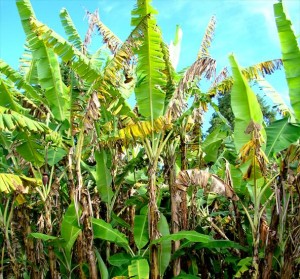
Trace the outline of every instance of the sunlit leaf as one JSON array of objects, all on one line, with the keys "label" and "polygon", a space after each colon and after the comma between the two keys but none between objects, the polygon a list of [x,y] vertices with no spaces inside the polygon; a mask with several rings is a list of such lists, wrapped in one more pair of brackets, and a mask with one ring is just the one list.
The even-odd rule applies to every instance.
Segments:
[{"label": "sunlit leaf", "polygon": [[149,267],[148,263],[146,259],[139,259],[137,260],[133,260],[131,264],[131,265],[128,266],[128,271],[130,278],[137,279],[148,279],[149,277]]}]

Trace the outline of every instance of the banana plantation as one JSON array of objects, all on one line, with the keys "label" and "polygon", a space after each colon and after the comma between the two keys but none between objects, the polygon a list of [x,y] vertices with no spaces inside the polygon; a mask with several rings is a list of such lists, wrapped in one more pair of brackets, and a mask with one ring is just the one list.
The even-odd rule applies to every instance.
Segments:
[{"label": "banana plantation", "polygon": [[[281,48],[281,57],[242,68],[233,53],[228,58],[228,67],[216,73],[216,61],[209,53],[217,19],[213,16],[209,22],[193,64],[182,70],[176,71],[181,29],[177,29],[174,42],[169,45],[164,40],[156,19],[157,12],[151,4],[151,0],[137,0],[131,12],[131,32],[125,41],[121,41],[100,19],[98,12],[87,12],[88,28],[85,37],[81,38],[67,10],[63,8],[59,15],[65,34],[60,35],[37,19],[29,0],[15,0],[26,38],[26,42],[18,71],[0,59],[0,278],[113,278],[117,279],[174,278],[300,278],[300,87],[300,49],[289,18],[281,1],[274,5],[274,16]],[[286,79],[290,104],[285,104],[282,97],[265,78],[279,69]],[[266,122],[253,85],[260,86],[262,94],[268,95],[277,114],[275,121]],[[221,122],[206,136],[202,125],[208,107],[212,107]],[[218,108],[217,99],[226,94],[230,94],[230,104],[235,120],[230,124]],[[104,44],[97,51],[91,51],[90,43],[93,36],[101,36]]]}]

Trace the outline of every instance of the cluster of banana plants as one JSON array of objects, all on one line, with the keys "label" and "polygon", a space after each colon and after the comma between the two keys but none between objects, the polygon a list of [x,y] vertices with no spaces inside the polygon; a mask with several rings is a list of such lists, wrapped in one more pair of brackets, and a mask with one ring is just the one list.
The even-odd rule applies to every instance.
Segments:
[{"label": "cluster of banana plants", "polygon": [[[0,59],[0,241],[1,245],[0,278],[223,278],[297,278],[300,273],[300,210],[299,206],[300,184],[299,168],[300,108],[300,50],[290,21],[287,17],[282,2],[274,4],[274,13],[282,51],[282,59],[271,60],[244,68],[240,67],[234,55],[229,56],[229,66],[216,75],[216,60],[209,54],[217,19],[211,17],[194,63],[183,71],[177,71],[182,31],[178,25],[174,41],[169,46],[165,43],[155,17],[157,13],[149,0],[137,0],[132,13],[132,31],[123,43],[101,20],[97,12],[87,12],[88,28],[84,40],[80,36],[67,10],[62,9],[59,16],[65,32],[64,38],[37,19],[29,0],[15,0],[26,37],[25,48],[18,72]],[[250,86],[255,83],[260,85],[263,93],[271,99],[278,111],[278,120],[266,126],[256,95]],[[282,67],[286,76],[291,106],[286,105],[280,96],[264,78]],[[234,132],[213,101],[222,93],[231,93],[231,106],[235,117]],[[223,124],[204,138],[202,134],[202,126],[208,104],[218,113]],[[92,54],[88,48],[94,32],[103,37],[103,45]]]}]

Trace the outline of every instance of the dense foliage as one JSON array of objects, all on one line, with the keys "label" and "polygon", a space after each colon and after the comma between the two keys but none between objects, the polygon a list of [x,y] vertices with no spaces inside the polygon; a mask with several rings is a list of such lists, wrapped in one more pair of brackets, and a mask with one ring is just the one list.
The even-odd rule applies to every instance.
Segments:
[{"label": "dense foliage", "polygon": [[[1,245],[0,278],[232,278],[300,278],[300,210],[299,206],[300,184],[299,168],[300,106],[300,52],[297,41],[281,2],[274,5],[274,13],[281,45],[282,59],[267,61],[244,68],[240,67],[234,55],[229,56],[231,71],[223,70],[217,75],[215,71],[216,61],[209,54],[215,27],[215,17],[209,23],[195,62],[183,71],[176,72],[181,31],[178,27],[174,42],[169,46],[165,44],[155,18],[156,11],[151,5],[151,0],[138,0],[132,12],[132,31],[124,43],[100,20],[98,14],[88,12],[89,26],[85,39],[81,39],[67,11],[63,9],[60,14],[67,40],[36,19],[29,0],[15,0],[26,37],[26,49],[20,63],[20,70],[16,71],[0,59],[0,241]],[[250,85],[253,81],[266,88],[281,116],[266,125],[260,104]],[[288,84],[291,107],[285,105],[279,94],[267,85],[263,77],[283,67]],[[210,103],[222,123],[203,139],[202,132],[203,115]],[[213,99],[225,93],[229,94],[234,126],[224,117]],[[102,36],[105,47],[92,54],[89,50],[89,42],[95,29]],[[206,92],[201,87],[203,79],[212,83]],[[132,108],[128,102],[133,93],[137,104]]]}]

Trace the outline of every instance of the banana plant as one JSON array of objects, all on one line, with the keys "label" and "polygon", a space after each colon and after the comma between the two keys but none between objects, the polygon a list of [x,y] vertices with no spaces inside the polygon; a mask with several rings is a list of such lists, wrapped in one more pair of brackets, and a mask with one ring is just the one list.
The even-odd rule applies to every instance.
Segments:
[{"label": "banana plant", "polygon": [[[182,33],[179,27],[171,47],[165,44],[155,18],[156,11],[149,0],[138,0],[132,15],[132,31],[123,43],[99,18],[98,13],[87,12],[89,25],[86,37],[82,40],[68,13],[64,8],[59,15],[66,34],[66,40],[37,19],[28,0],[16,0],[27,41],[21,71],[12,70],[4,61],[0,61],[0,137],[1,151],[4,155],[0,162],[0,188],[6,200],[16,194],[15,200],[23,209],[14,209],[13,219],[22,213],[25,217],[20,222],[27,257],[35,266],[48,259],[50,277],[55,278],[65,275],[70,279],[75,272],[81,278],[113,277],[158,278],[190,272],[190,276],[205,276],[204,258],[208,255],[217,262],[233,253],[245,255],[247,249],[229,240],[231,235],[223,231],[224,226],[217,223],[218,217],[207,212],[221,200],[226,205],[232,205],[235,216],[229,223],[238,226],[232,235],[239,235],[239,244],[246,245],[239,208],[247,217],[250,225],[253,250],[251,261],[246,257],[234,267],[237,277],[252,263],[255,277],[259,270],[259,233],[265,223],[263,214],[268,205],[279,199],[269,188],[277,186],[278,176],[282,181],[285,175],[266,172],[268,161],[284,158],[281,164],[292,171],[297,163],[297,145],[299,126],[293,118],[298,119],[296,98],[292,98],[292,110],[283,105],[279,97],[273,97],[287,117],[265,128],[256,98],[246,81],[256,80],[271,92],[262,77],[281,67],[282,60],[267,61],[241,70],[234,57],[230,56],[233,78],[225,69],[215,78],[215,61],[208,53],[216,22],[213,16],[207,28],[195,62],[183,72],[176,72]],[[218,131],[208,136],[202,145],[201,130],[202,116],[212,98],[223,92],[232,90],[232,106],[236,116],[234,136],[229,130]],[[93,54],[89,54],[88,45],[96,27],[111,55],[103,55],[102,48]],[[48,271],[46,267],[41,271],[26,264],[27,272],[34,278],[39,278]],[[203,78],[212,79],[212,85],[208,92],[202,92],[200,84]],[[205,184],[219,194],[203,196]],[[288,212],[291,196],[287,194],[282,207]],[[127,103],[131,94],[137,99],[134,110]],[[280,247],[282,254],[294,245],[290,241]],[[46,247],[47,253],[34,253],[35,243],[41,252]],[[283,58],[284,69],[290,69],[290,62]],[[245,203],[249,200],[254,204],[253,212]],[[270,248],[267,253],[272,267],[272,252]],[[194,100],[190,108],[186,105],[191,96]],[[249,199],[242,202],[236,199],[236,195]],[[280,258],[282,265],[287,265],[286,256]],[[32,227],[30,217],[36,220],[37,226]],[[186,256],[187,251],[196,251],[194,256]],[[278,8],[278,19],[281,23],[283,16]],[[238,169],[234,166],[236,159],[241,160]],[[279,236],[284,240],[284,224]],[[17,276],[17,262],[12,262]],[[202,170],[214,162],[209,171]],[[36,192],[42,198],[35,202]],[[285,214],[281,214],[281,225],[285,219]],[[12,251],[7,254],[12,260],[14,255]],[[6,216],[5,221],[7,231],[9,220]],[[202,203],[205,198],[207,203],[205,210]],[[8,247],[12,235],[6,238]],[[196,226],[198,220],[204,227]],[[32,208],[38,209],[39,217]],[[212,236],[224,238],[215,240]],[[195,257],[201,257],[199,264]],[[173,254],[171,269],[171,249]],[[230,220],[230,214],[224,218]]]}]

